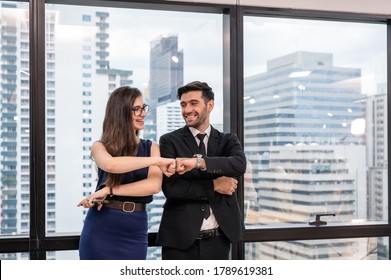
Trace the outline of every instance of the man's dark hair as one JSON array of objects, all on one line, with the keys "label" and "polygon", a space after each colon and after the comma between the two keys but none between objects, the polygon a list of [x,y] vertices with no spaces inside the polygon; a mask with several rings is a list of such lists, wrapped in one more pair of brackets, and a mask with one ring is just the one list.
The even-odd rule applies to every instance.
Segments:
[{"label": "man's dark hair", "polygon": [[206,102],[211,101],[209,100],[214,100],[214,94],[211,87],[209,87],[209,85],[207,83],[198,81],[194,81],[192,82],[187,84],[179,88],[177,92],[178,94],[178,99],[181,99],[182,94],[186,93],[190,91],[195,91],[200,90],[202,91],[202,95]]}]

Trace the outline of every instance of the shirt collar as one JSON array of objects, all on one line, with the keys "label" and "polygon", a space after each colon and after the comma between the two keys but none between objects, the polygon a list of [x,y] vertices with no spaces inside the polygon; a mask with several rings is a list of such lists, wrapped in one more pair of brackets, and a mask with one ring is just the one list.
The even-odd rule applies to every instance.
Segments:
[{"label": "shirt collar", "polygon": [[[189,127],[190,132],[192,133],[193,137],[197,137],[197,134],[202,133],[199,130],[193,127]],[[209,125],[207,129],[206,129],[204,133],[206,134],[208,138],[209,138],[211,130],[211,126]]]}]

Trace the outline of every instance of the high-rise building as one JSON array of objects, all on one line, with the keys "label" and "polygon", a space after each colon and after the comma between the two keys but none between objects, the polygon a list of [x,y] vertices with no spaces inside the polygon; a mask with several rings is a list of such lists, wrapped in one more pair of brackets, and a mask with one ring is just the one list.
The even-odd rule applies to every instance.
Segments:
[{"label": "high-rise building", "polygon": [[[377,221],[388,220],[388,156],[387,158],[388,152],[387,145],[388,141],[387,124],[387,93],[386,84],[380,84],[376,95],[369,96],[365,99],[363,101],[366,106],[367,141],[368,145],[367,153],[368,157],[367,161],[368,169],[368,220]],[[388,238],[379,237],[377,246],[378,259],[386,259],[388,250]]]},{"label": "high-rise building", "polygon": [[[252,192],[257,192],[257,201],[246,213],[247,227],[257,226],[261,224],[307,222],[314,219],[315,214],[331,213],[336,215],[334,221],[345,221],[367,217],[366,143],[365,132],[361,132],[360,121],[365,119],[364,105],[358,101],[362,98],[359,80],[361,73],[360,69],[333,66],[333,54],[305,52],[297,52],[268,61],[267,72],[245,78],[244,139],[245,152],[252,167]],[[249,245],[248,253],[257,258],[288,258],[293,246],[298,259],[331,258],[348,258],[349,250],[360,247],[359,242],[348,240],[333,241],[333,245],[328,246],[329,241],[321,240],[312,241],[263,243]],[[346,253],[338,253],[342,247]],[[333,246],[337,247],[336,251],[331,250]]]},{"label": "high-rise building", "polygon": [[171,132],[184,126],[185,122],[182,116],[181,112],[181,108],[178,100],[172,102],[161,105],[158,105],[157,110],[157,117],[156,126],[157,138],[159,139],[162,135],[166,133]]},{"label": "high-rise building", "polygon": [[[151,105],[151,110],[149,118],[156,123],[157,121],[156,111],[158,106],[167,103],[177,100],[177,88],[183,85],[183,51],[178,50],[178,37],[175,35],[170,35],[168,36],[161,36],[151,42],[150,59],[150,67],[149,90]],[[145,131],[144,134],[146,138],[157,141],[156,130],[151,129],[150,131]]]},{"label": "high-rise building", "polygon": [[29,55],[29,39],[28,10],[16,10],[16,4],[2,3],[2,8],[0,11],[0,35],[2,43],[0,60],[1,70],[1,82],[0,87],[2,99],[0,104],[1,124],[1,159],[0,163],[1,169],[1,207],[0,224],[1,234],[9,234],[26,233],[29,229],[29,108],[29,65],[28,61]]}]

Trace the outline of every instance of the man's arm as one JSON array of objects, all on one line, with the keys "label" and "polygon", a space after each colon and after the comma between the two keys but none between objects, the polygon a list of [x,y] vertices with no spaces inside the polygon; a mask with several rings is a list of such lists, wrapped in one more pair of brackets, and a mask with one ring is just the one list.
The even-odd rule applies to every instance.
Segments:
[{"label": "man's arm", "polygon": [[[198,170],[193,170],[183,175],[175,174],[170,177],[164,176],[162,188],[164,193],[166,197],[172,199],[195,200],[203,200],[212,199],[214,190],[213,185],[213,181],[209,179],[205,179],[203,174]],[[177,150],[174,143],[167,136],[161,136],[159,145],[161,152],[161,156],[164,157],[176,158],[178,155]]]},{"label": "man's arm", "polygon": [[246,170],[246,158],[242,147],[238,138],[233,134],[225,134],[222,140],[225,144],[224,143],[224,148],[223,155],[220,155],[212,157],[205,157],[206,173],[216,175],[231,177],[238,177],[244,174]]},{"label": "man's arm", "polygon": [[[238,177],[244,174],[246,170],[246,159],[242,148],[239,141],[235,135],[229,134],[225,140],[228,140],[225,145],[224,149],[225,151],[223,156],[207,157],[202,158],[200,162],[200,170],[205,172],[206,176],[210,174],[231,177]],[[176,158],[177,173],[183,174],[197,168],[197,158]]]},{"label": "man's arm", "polygon": [[[228,195],[232,195],[236,189],[237,180],[229,177],[238,177],[244,174],[246,167],[246,161],[243,150],[237,137],[232,134],[225,134],[223,152],[224,156],[210,157],[205,157],[206,171],[191,169],[182,175],[175,174],[169,178],[164,177],[163,190],[167,198],[178,199],[187,199],[193,200],[206,199],[211,201],[213,199],[214,191]],[[161,153],[163,157],[178,157],[174,144],[165,137],[161,137],[160,142]],[[195,167],[196,160],[190,158],[187,162]]]}]

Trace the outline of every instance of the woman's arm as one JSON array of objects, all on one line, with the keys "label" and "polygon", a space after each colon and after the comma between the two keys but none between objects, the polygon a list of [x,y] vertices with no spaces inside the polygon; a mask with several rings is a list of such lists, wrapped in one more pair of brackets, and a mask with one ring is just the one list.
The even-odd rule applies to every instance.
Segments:
[{"label": "woman's arm", "polygon": [[[162,181],[162,173],[157,166],[150,166],[147,177],[148,178],[135,182],[121,185],[113,187],[112,191],[114,195],[127,196],[143,196],[150,195],[158,193],[161,189]],[[151,157],[160,157],[160,151],[158,145],[154,142],[151,147]]]},{"label": "woman's arm", "polygon": [[151,157],[140,157],[126,156],[114,157],[109,154],[105,146],[99,141],[93,143],[91,153],[92,157],[99,168],[109,173],[120,174],[132,171],[151,166],[158,166],[164,174],[168,176],[172,175],[176,171],[169,171],[172,170],[172,166],[175,167],[175,159],[164,158],[160,157],[160,154],[152,153],[154,146],[158,146],[153,142],[151,150]]},{"label": "woman's arm", "polygon": [[[144,196],[156,194],[160,191],[162,183],[162,173],[160,169],[155,166],[150,166],[148,172],[147,178],[139,181],[126,184],[119,185],[112,188],[112,194],[120,196]],[[91,208],[94,204],[94,199],[100,199],[105,200],[106,196],[110,194],[110,187],[105,187],[100,190],[91,194],[81,201],[77,206],[82,206],[86,208]],[[160,153],[158,145],[156,143],[152,143],[151,150],[151,157],[160,157]]]}]

